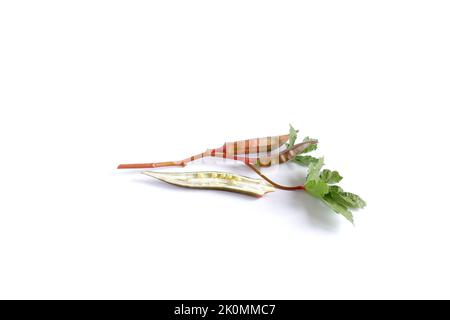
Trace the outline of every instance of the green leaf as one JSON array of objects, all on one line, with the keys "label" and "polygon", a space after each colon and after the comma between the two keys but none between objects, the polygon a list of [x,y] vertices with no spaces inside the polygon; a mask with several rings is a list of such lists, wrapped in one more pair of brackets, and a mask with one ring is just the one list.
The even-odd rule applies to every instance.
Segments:
[{"label": "green leaf", "polygon": [[308,173],[307,180],[305,184],[305,188],[307,192],[316,197],[321,198],[329,192],[329,188],[328,184],[320,179],[320,171],[324,163],[324,158],[322,157],[315,162],[309,164],[309,168]]},{"label": "green leaf", "polygon": [[343,177],[336,171],[332,171],[327,169],[325,169],[321,172],[320,177],[320,179],[327,183],[332,184],[337,183],[341,181]]},{"label": "green leaf", "polygon": [[323,197],[323,201],[332,209],[337,213],[342,215],[343,216],[353,224],[354,223],[353,219],[353,215],[351,211],[345,206],[335,201],[330,195],[331,194],[328,194]]},{"label": "green leaf", "polygon": [[[336,185],[331,185],[342,181],[342,176],[336,171],[332,171],[327,169],[321,170],[324,164],[324,157],[318,158],[319,159],[309,156],[299,155],[294,158],[295,162],[302,165],[308,165],[308,173],[305,185],[305,191],[315,197],[320,199],[335,212],[343,216],[353,224],[353,216],[351,209],[363,208],[367,204],[360,197],[352,193],[346,192],[340,187]],[[305,138],[307,141],[309,138]]]},{"label": "green leaf", "polygon": [[361,197],[355,194],[348,192],[344,192],[343,195],[347,198],[349,202],[353,203],[353,205],[349,207],[351,208],[364,208],[367,204]]},{"label": "green leaf", "polygon": [[304,186],[305,186],[306,191],[315,197],[319,198],[323,198],[329,191],[329,186],[324,182],[320,180],[310,180],[306,182]]},{"label": "green leaf", "polygon": [[[317,144],[313,144],[303,150],[302,154],[307,153],[308,153],[317,149]],[[309,141],[312,140],[317,140],[309,137],[305,137],[303,140],[303,142]]]},{"label": "green leaf", "polygon": [[294,145],[297,138],[297,131],[290,123],[289,136],[289,140],[287,144],[286,142],[286,147],[289,148],[290,148]]},{"label": "green leaf", "polygon": [[298,164],[303,166],[307,166],[312,163],[316,163],[319,159],[308,155],[302,156],[303,155],[299,155],[294,158],[294,162]]},{"label": "green leaf", "polygon": [[336,191],[330,190],[330,195],[334,200],[340,204],[349,208],[356,209],[362,208],[366,206],[365,202],[362,198],[355,194],[348,192],[343,192],[342,189],[340,191]]},{"label": "green leaf", "polygon": [[339,193],[344,192],[342,188],[338,186],[334,185],[335,186],[330,186],[329,191],[330,193],[334,192],[335,193]]},{"label": "green leaf", "polygon": [[308,181],[316,180],[320,180],[320,171],[322,167],[324,164],[324,158],[322,157],[320,158],[319,158],[317,162],[311,163],[309,164],[307,180]]}]

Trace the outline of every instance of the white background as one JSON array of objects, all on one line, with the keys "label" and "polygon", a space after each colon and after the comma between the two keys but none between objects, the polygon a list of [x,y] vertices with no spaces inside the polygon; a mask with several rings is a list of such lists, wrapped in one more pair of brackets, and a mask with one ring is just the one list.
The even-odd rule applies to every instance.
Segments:
[{"label": "white background", "polygon": [[[450,76],[450,6],[448,1],[236,1],[2,1],[0,10],[0,298],[179,298],[183,299],[214,298],[450,298],[450,215],[448,195]],[[137,173],[115,170],[117,163],[176,160],[232,140],[285,133],[291,122],[301,133],[321,139],[317,155],[324,155],[328,169],[338,169],[344,177],[341,186],[366,198],[368,207],[355,214],[355,227],[302,192],[277,191],[260,199],[225,192],[188,190],[168,185]],[[292,163],[281,168],[264,170],[273,179],[286,184],[302,183],[306,171]],[[255,176],[240,164],[208,161],[190,165],[189,170],[217,169]]]}]

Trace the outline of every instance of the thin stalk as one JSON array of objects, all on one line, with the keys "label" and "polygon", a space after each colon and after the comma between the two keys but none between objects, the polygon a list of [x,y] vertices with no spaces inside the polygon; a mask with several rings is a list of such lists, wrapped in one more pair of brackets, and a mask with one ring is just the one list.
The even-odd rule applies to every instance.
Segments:
[{"label": "thin stalk", "polygon": [[116,168],[119,169],[135,169],[154,168],[172,166],[185,166],[185,164],[181,161],[170,161],[168,162],[148,163],[125,164],[121,164]]},{"label": "thin stalk", "polygon": [[287,186],[281,185],[273,181],[266,176],[257,169],[253,164],[247,163],[245,164],[250,168],[262,178],[278,189],[294,191],[292,190],[305,190],[305,189],[304,185],[292,186]]}]

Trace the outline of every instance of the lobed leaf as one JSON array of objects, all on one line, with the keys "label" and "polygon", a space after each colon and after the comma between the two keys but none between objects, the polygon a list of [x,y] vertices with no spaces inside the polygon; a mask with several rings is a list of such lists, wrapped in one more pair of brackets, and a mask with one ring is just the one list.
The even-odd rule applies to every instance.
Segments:
[{"label": "lobed leaf", "polygon": [[316,180],[320,180],[320,171],[324,164],[324,158],[322,157],[320,158],[319,158],[317,162],[311,163],[309,165],[308,172],[307,181]]},{"label": "lobed leaf", "polygon": [[[306,148],[305,149],[302,153],[305,154],[303,153],[308,153],[317,149],[317,144],[314,144]],[[305,137],[303,140],[303,142],[309,141],[310,140],[317,140],[309,137]]]},{"label": "lobed leaf", "polygon": [[320,180],[309,180],[304,185],[307,192],[311,194],[313,196],[318,198],[322,198],[329,192],[329,188],[328,184]]},{"label": "lobed leaf", "polygon": [[355,194],[348,192],[342,192],[344,191],[337,192],[331,191],[330,194],[331,196],[335,201],[348,208],[357,209],[365,207],[366,205],[365,201],[362,198]]},{"label": "lobed leaf", "polygon": [[353,216],[352,212],[345,206],[339,203],[333,198],[328,194],[323,197],[323,201],[333,210],[337,213],[342,215],[343,216],[353,224],[354,223]]},{"label": "lobed leaf", "polygon": [[286,142],[286,147],[289,148],[290,148],[294,145],[297,138],[297,131],[290,123],[289,136],[289,140],[287,144]]},{"label": "lobed leaf", "polygon": [[[303,166],[308,166],[308,173],[304,187],[307,192],[313,196],[320,199],[335,212],[343,216],[353,224],[354,221],[352,211],[354,209],[363,208],[366,204],[364,200],[357,195],[352,193],[346,192],[340,187],[335,184],[340,182],[343,178],[338,171],[334,171],[327,169],[322,170],[324,163],[324,157],[318,158],[303,154],[313,151],[317,149],[317,145],[314,144],[303,150],[302,154],[297,156],[292,160],[296,163]],[[306,137],[303,141],[313,140],[310,137]]]},{"label": "lobed leaf", "polygon": [[343,178],[337,171],[333,171],[326,169],[325,169],[321,172],[320,177],[320,179],[325,182],[331,184],[337,183],[341,181]]},{"label": "lobed leaf", "polygon": [[316,163],[319,159],[308,155],[302,156],[304,155],[298,155],[294,158],[294,162],[300,165],[304,166],[308,166],[312,163]]}]

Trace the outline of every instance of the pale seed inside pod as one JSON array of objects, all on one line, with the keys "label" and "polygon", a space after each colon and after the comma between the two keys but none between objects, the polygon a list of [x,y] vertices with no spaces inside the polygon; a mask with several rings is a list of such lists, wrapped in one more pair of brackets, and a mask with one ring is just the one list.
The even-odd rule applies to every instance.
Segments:
[{"label": "pale seed inside pod", "polygon": [[168,183],[179,186],[191,188],[204,189],[209,189],[222,190],[241,193],[258,197],[262,197],[266,193],[275,191],[275,189],[272,185],[261,179],[255,179],[231,173],[210,171],[194,172],[165,172],[143,171],[142,173]]}]

